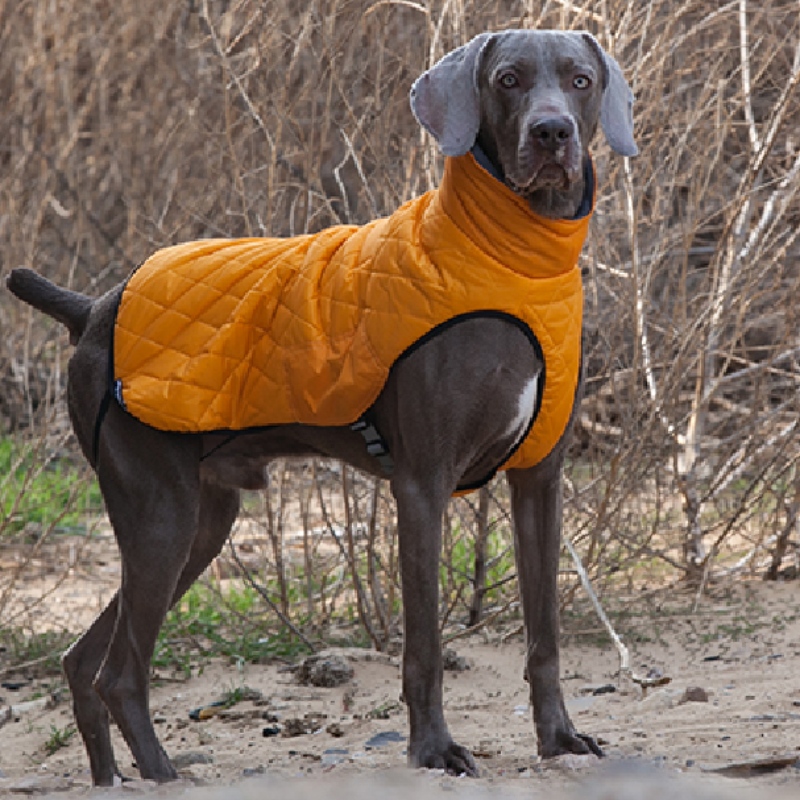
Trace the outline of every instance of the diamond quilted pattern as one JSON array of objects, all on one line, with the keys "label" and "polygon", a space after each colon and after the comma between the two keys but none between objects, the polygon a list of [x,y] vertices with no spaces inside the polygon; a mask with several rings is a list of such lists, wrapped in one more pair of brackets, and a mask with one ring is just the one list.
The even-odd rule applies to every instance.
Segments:
[{"label": "diamond quilted pattern", "polygon": [[362,227],[338,226],[314,235],[285,239],[214,239],[187,243],[156,252],[130,278],[119,306],[114,341],[114,370],[127,411],[155,428],[187,432],[233,430],[296,422],[319,425],[350,425],[376,400],[398,355],[436,326],[457,315],[484,310],[502,311],[524,320],[540,341],[547,363],[541,411],[526,441],[505,466],[528,466],[544,458],[562,434],[570,416],[579,370],[582,296],[577,260],[590,220],[554,221],[534,216],[523,201],[489,175],[469,155],[448,160],[440,188],[406,204],[391,216]]}]

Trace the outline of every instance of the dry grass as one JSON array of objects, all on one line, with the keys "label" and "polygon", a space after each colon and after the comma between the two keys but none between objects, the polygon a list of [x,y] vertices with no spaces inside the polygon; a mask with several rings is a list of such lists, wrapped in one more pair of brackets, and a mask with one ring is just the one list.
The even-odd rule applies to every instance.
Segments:
[{"label": "dry grass", "polygon": [[[794,0],[711,2],[707,0],[502,1],[216,0],[170,3],[159,0],[0,0],[0,91],[5,101],[0,126],[0,230],[4,255],[0,272],[22,263],[77,289],[97,294],[111,287],[156,247],[191,238],[226,235],[289,235],[343,221],[364,222],[435,184],[442,164],[414,123],[406,100],[410,81],[434,60],[478,31],[516,26],[590,28],[621,62],[635,90],[639,158],[623,163],[598,139],[593,152],[602,178],[598,209],[585,255],[588,385],[567,485],[569,529],[596,580],[705,578],[728,567],[764,569],[797,557],[797,315],[800,131],[800,20]],[[63,332],[0,293],[0,428],[32,436],[63,433],[63,369],[69,352]],[[454,505],[447,542],[480,539],[481,519],[507,535],[503,485],[495,485],[488,508]],[[345,574],[369,573],[362,616],[378,640],[390,626],[374,599],[373,556],[358,541],[340,556]],[[442,577],[452,614],[466,616],[472,604],[472,567],[457,575],[451,565]],[[292,580],[278,535],[269,561],[280,582]],[[391,513],[379,514],[382,554],[389,558]],[[302,504],[302,482],[283,486]],[[389,575],[379,595],[396,580],[396,562]]]}]

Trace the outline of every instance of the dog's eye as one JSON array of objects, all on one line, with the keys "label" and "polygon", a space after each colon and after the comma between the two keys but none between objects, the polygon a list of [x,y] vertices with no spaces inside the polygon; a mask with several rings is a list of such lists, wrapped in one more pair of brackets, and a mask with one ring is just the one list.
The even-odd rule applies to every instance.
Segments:
[{"label": "dog's eye", "polygon": [[518,80],[516,76],[513,72],[504,72],[499,76],[498,81],[501,86],[506,89],[516,88],[519,84]]},{"label": "dog's eye", "polygon": [[573,80],[573,86],[577,89],[581,90],[588,89],[591,85],[591,80],[588,76],[584,75],[577,75]]}]

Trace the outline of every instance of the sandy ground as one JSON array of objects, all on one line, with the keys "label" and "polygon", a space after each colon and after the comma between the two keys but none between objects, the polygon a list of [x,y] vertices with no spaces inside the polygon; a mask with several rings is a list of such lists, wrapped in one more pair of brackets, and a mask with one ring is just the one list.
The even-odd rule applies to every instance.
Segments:
[{"label": "sandy ground", "polygon": [[[608,759],[569,758],[543,763],[538,760],[522,670],[523,645],[519,637],[507,637],[508,630],[491,629],[454,642],[452,647],[470,668],[445,672],[445,710],[454,737],[474,750],[482,775],[477,781],[404,769],[407,725],[405,708],[399,700],[400,679],[398,659],[369,651],[348,650],[336,653],[353,666],[353,678],[340,687],[326,688],[303,686],[281,665],[247,666],[213,663],[187,681],[162,674],[154,685],[150,704],[159,735],[184,780],[169,792],[186,792],[188,786],[239,787],[227,798],[258,796],[292,797],[304,787],[319,787],[330,797],[373,797],[376,784],[390,797],[450,791],[551,797],[563,791],[579,797],[625,797],[613,781],[638,788],[631,797],[662,796],[630,778],[633,773],[656,771],[655,786],[671,786],[667,777],[680,775],[679,790],[663,797],[735,796],[745,786],[761,797],[800,796],[800,584],[737,583],[705,599],[693,613],[689,595],[672,605],[687,612],[642,617],[626,626],[637,672],[656,668],[672,679],[668,685],[647,691],[617,675],[619,660],[614,648],[573,635],[566,620],[562,665],[563,685],[571,715],[578,729],[599,738]],[[15,690],[0,688],[0,764],[0,797],[37,793],[84,796],[91,786],[84,751],[77,735],[51,756],[44,751],[54,729],[65,730],[71,723],[71,710],[64,698],[52,708],[18,709],[45,687],[34,680]],[[201,722],[190,719],[190,711],[219,699],[223,691],[244,686],[256,691],[250,698]],[[131,756],[115,730],[119,764],[125,776],[137,777]],[[118,791],[156,791],[146,783],[135,782]],[[309,731],[286,737],[291,728]],[[262,794],[265,780],[275,791]]]}]

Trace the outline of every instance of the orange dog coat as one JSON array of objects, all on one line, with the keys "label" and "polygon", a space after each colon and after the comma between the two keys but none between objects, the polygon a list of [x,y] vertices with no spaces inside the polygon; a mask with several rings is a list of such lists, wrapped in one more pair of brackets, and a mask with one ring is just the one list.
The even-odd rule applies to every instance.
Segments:
[{"label": "orange dog coat", "polygon": [[392,215],[363,226],[337,226],[312,235],[291,238],[209,239],[158,250],[132,275],[122,295],[113,336],[114,395],[131,414],[156,429],[185,432],[236,431],[287,423],[339,426],[352,424],[375,402],[395,361],[413,344],[449,319],[479,311],[503,312],[525,322],[541,345],[546,366],[539,413],[527,436],[502,468],[531,466],[546,457],[565,430],[574,401],[580,367],[582,288],[577,261],[588,229],[589,215],[577,220],[550,220],[532,213],[525,201],[484,170],[471,154],[447,159],[441,187],[403,205]]}]

